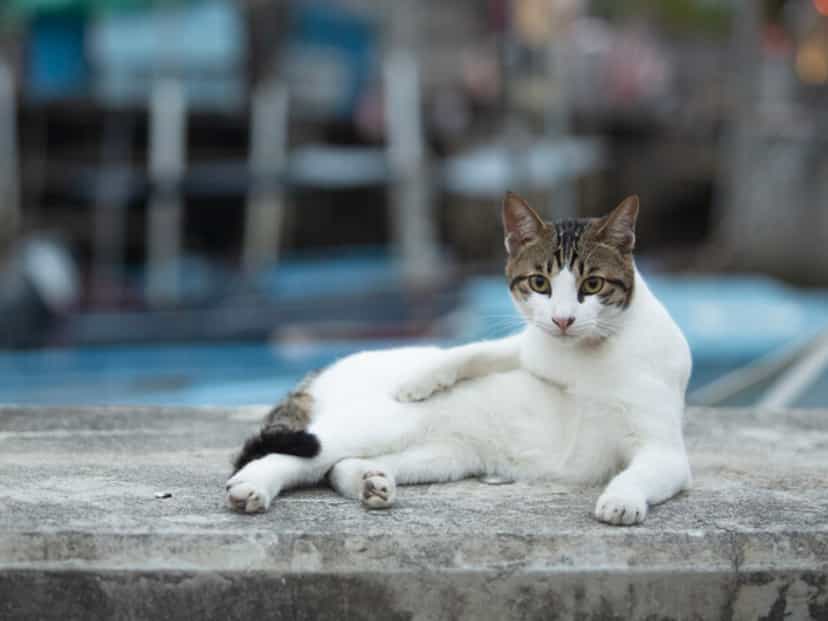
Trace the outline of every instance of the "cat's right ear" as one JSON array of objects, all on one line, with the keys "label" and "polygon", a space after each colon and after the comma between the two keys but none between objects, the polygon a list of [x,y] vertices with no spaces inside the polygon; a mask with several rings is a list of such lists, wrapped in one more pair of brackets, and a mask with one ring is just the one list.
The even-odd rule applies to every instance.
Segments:
[{"label": "cat's right ear", "polygon": [[504,231],[504,244],[509,256],[516,256],[523,246],[545,235],[547,227],[535,211],[519,196],[511,192],[507,192],[503,202],[502,215]]}]

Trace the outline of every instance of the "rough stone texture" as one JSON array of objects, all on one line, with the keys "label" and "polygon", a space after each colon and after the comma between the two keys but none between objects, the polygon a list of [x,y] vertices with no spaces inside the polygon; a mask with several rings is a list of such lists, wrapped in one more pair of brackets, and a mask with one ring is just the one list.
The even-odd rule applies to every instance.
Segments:
[{"label": "rough stone texture", "polygon": [[[653,509],[643,526],[622,528],[599,524],[590,517],[599,489],[569,489],[554,485],[486,486],[476,482],[401,488],[397,507],[388,512],[364,512],[358,505],[325,489],[295,492],[278,499],[267,514],[248,516],[231,513],[222,503],[231,456],[267,408],[233,410],[140,408],[50,409],[0,408],[0,619],[454,619],[628,619],[828,619],[828,411],[754,412],[734,410],[690,410],[687,433],[696,482],[693,491]],[[171,492],[171,498],[157,499],[156,492]]]}]

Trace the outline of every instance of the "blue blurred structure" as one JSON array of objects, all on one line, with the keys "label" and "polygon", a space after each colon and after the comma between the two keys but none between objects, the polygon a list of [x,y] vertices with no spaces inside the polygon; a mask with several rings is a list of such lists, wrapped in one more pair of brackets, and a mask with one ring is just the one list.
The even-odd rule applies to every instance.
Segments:
[{"label": "blue blurred structure", "polygon": [[139,347],[111,347],[76,350],[41,350],[17,353],[0,353],[0,403],[59,405],[86,404],[131,404],[135,405],[172,404],[182,405],[274,403],[307,371],[328,364],[340,356],[366,344],[347,343],[338,345],[271,348],[262,344],[236,344],[212,346],[200,345],[179,346],[151,345]]},{"label": "blue blurred structure", "polygon": [[331,296],[360,294],[396,286],[401,281],[401,265],[389,259],[388,255],[380,249],[353,249],[347,255],[340,252],[327,254],[319,252],[303,257],[295,257],[261,271],[256,276],[256,284],[269,297],[282,300],[325,295]]},{"label": "blue blurred structure", "polygon": [[379,57],[377,24],[363,16],[331,3],[315,1],[295,4],[292,16],[290,32],[285,51],[284,68],[288,85],[298,99],[298,114],[306,116],[335,116],[346,119],[352,117],[365,88],[379,68]]},{"label": "blue blurred structure", "polygon": [[198,108],[232,109],[243,105],[246,95],[246,33],[240,8],[223,0],[207,0],[202,2],[182,4],[158,2],[151,10],[141,11],[115,12],[98,17],[90,26],[89,47],[90,60],[95,68],[94,94],[108,105],[144,104],[153,81],[160,76],[173,76],[182,81],[188,102]]},{"label": "blue blurred structure", "polygon": [[[357,350],[423,343],[427,340],[382,339],[378,340],[309,341],[275,344],[165,345],[134,347],[110,347],[0,354],[0,402],[54,404],[123,403],[127,404],[234,405],[275,402],[306,372],[328,365],[338,358]],[[828,294],[797,291],[769,279],[757,277],[669,277],[653,274],[647,281],[683,329],[693,352],[694,364],[691,392],[724,374],[781,349],[809,341],[828,326]],[[335,305],[337,297],[356,288],[385,288],[395,280],[388,262],[365,255],[341,264],[323,260],[290,262],[273,274],[263,276],[274,293],[289,298],[323,295],[326,287],[333,287],[326,303]],[[499,277],[473,278],[463,291],[462,302],[445,321],[455,329],[439,343],[449,345],[484,338],[495,338],[515,331],[521,324]],[[801,397],[801,402],[808,403],[824,399],[828,384],[822,381]]]},{"label": "blue blurred structure", "polygon": [[32,21],[31,25],[26,76],[28,95],[38,100],[76,95],[83,91],[90,77],[90,70],[84,49],[87,23],[83,13],[70,11],[36,16]]},{"label": "blue blurred structure", "polygon": [[[23,223],[64,231],[66,210],[93,207],[84,223],[65,233],[75,260],[87,253],[72,303],[45,304],[43,269],[22,275],[4,310],[6,347],[73,346],[79,349],[0,354],[0,400],[33,403],[270,403],[305,371],[353,350],[432,338],[448,344],[498,336],[520,326],[500,278],[464,279],[497,235],[493,209],[507,188],[526,193],[546,216],[593,215],[629,190],[647,198],[646,240],[672,250],[672,242],[712,243],[683,264],[691,269],[728,269],[728,250],[767,234],[759,248],[773,265],[805,282],[820,284],[823,263],[811,257],[826,244],[800,243],[803,263],[785,260],[794,245],[777,241],[821,230],[815,215],[778,218],[791,231],[757,224],[760,204],[818,207],[824,191],[822,141],[802,153],[784,123],[757,142],[777,145],[760,159],[774,174],[756,173],[756,149],[744,148],[745,170],[731,221],[708,211],[713,172],[731,156],[719,153],[718,123],[729,120],[716,103],[715,90],[694,86],[668,93],[670,68],[646,32],[617,32],[580,10],[546,19],[516,19],[534,3],[412,3],[345,3],[320,0],[256,3],[213,0],[170,2],[92,0],[84,6],[120,6],[125,11],[36,12],[28,24],[19,116],[14,88],[0,86],[0,136],[13,136],[17,117],[26,120],[20,169]],[[691,395],[712,397],[700,387],[719,386],[715,403],[751,402],[766,393],[770,376],[804,360],[828,338],[828,294],[803,292],[760,277],[653,277],[649,282],[687,334],[696,361]],[[339,216],[325,223],[316,209],[336,194],[336,210],[367,206],[383,214],[371,224],[377,234],[350,240]],[[9,146],[0,149],[0,185],[7,200],[16,193],[18,158]],[[314,240],[291,240],[283,221],[313,221]],[[815,382],[799,403],[828,403],[828,378]],[[729,387],[750,383],[750,390],[722,391],[720,381],[744,366],[754,370]],[[754,105],[747,72],[731,83]],[[579,92],[600,103],[610,124],[589,105],[577,105]],[[741,122],[763,131],[772,125],[736,110]],[[739,27],[759,43],[760,25],[740,18]],[[384,244],[385,251],[352,252],[358,243]],[[660,91],[656,106],[624,109]],[[712,223],[719,220],[734,225],[718,239]],[[352,210],[351,222],[367,229],[360,210]],[[446,222],[469,206],[460,226]],[[814,115],[813,134],[821,137],[822,118]],[[464,240],[480,247],[462,256]],[[143,230],[133,221],[149,212]],[[743,10],[758,23],[757,8]]]},{"label": "blue blurred structure", "polygon": [[161,75],[175,75],[185,82],[188,99],[193,105],[224,108],[241,106],[245,96],[246,36],[240,8],[223,0],[205,0],[196,3],[161,2],[135,7],[115,5],[108,11],[99,11],[83,4],[49,3],[31,7],[28,22],[27,61],[23,78],[26,96],[33,100],[62,102],[74,98],[80,101],[91,94],[106,106],[144,104],[151,81]]}]

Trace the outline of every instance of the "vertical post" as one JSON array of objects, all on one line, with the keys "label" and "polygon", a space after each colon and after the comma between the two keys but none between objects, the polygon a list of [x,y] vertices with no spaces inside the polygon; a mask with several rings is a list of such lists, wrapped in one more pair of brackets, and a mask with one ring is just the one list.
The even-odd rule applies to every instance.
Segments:
[{"label": "vertical post", "polygon": [[386,115],[388,126],[388,155],[393,178],[391,194],[393,236],[396,254],[401,261],[404,276],[415,281],[425,280],[434,274],[437,258],[434,224],[431,207],[430,184],[423,140],[423,130],[420,112],[419,81],[417,65],[414,58],[404,52],[392,52],[385,65]]},{"label": "vertical post", "polygon": [[184,90],[180,81],[169,79],[161,79],[153,85],[150,103],[150,125],[149,164],[152,193],[148,207],[147,224],[147,298],[153,305],[177,301],[180,293],[179,273],[180,265],[182,211],[181,184],[185,168],[186,150],[186,106]]},{"label": "vertical post", "polygon": [[288,98],[287,89],[275,79],[269,78],[256,88],[253,97],[251,117],[250,153],[249,157],[252,176],[252,186],[249,191],[245,220],[242,264],[245,272],[249,274],[278,259],[284,207],[284,195],[283,186],[287,155],[288,125]]},{"label": "vertical post", "polygon": [[749,194],[751,173],[755,166],[754,162],[760,151],[755,149],[757,137],[754,128],[756,124],[756,102],[758,75],[761,69],[761,6],[755,2],[743,2],[736,5],[738,9],[736,17],[733,21],[732,38],[730,44],[730,74],[727,82],[729,99],[735,103],[733,110],[737,111],[721,141],[722,165],[717,182],[718,198],[715,205],[717,220],[713,234],[727,252],[740,252],[746,247],[742,240],[745,236],[745,205],[751,205]]},{"label": "vertical post", "polygon": [[[545,117],[545,144],[551,144],[566,138],[569,134],[568,104],[565,89],[568,83],[564,58],[564,44],[559,40],[562,36],[563,28],[561,24],[555,24],[545,48],[545,70],[544,77],[547,105]],[[577,195],[574,178],[566,176],[556,187],[550,190],[550,203],[548,213],[551,218],[573,218],[577,216]]]},{"label": "vertical post", "polygon": [[414,282],[426,280],[434,274],[438,256],[432,209],[429,171],[424,142],[424,130],[422,122],[419,73],[413,46],[417,28],[416,11],[421,10],[418,4],[409,0],[394,3],[392,12],[391,45],[384,64],[385,110],[388,158],[392,175],[391,202],[392,220],[392,234],[397,258],[401,261],[404,277]]},{"label": "vertical post", "polygon": [[12,241],[17,233],[20,220],[20,208],[19,175],[17,145],[16,94],[12,70],[0,59],[0,251],[4,250]]}]

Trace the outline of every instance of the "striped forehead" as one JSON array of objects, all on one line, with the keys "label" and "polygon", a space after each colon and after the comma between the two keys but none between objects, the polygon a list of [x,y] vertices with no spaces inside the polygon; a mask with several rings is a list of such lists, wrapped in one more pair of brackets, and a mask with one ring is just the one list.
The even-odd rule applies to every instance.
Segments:
[{"label": "striped forehead", "polygon": [[565,220],[555,223],[557,246],[555,253],[555,258],[560,270],[568,266],[572,266],[577,258],[581,238],[590,223],[586,220],[573,220]]}]

